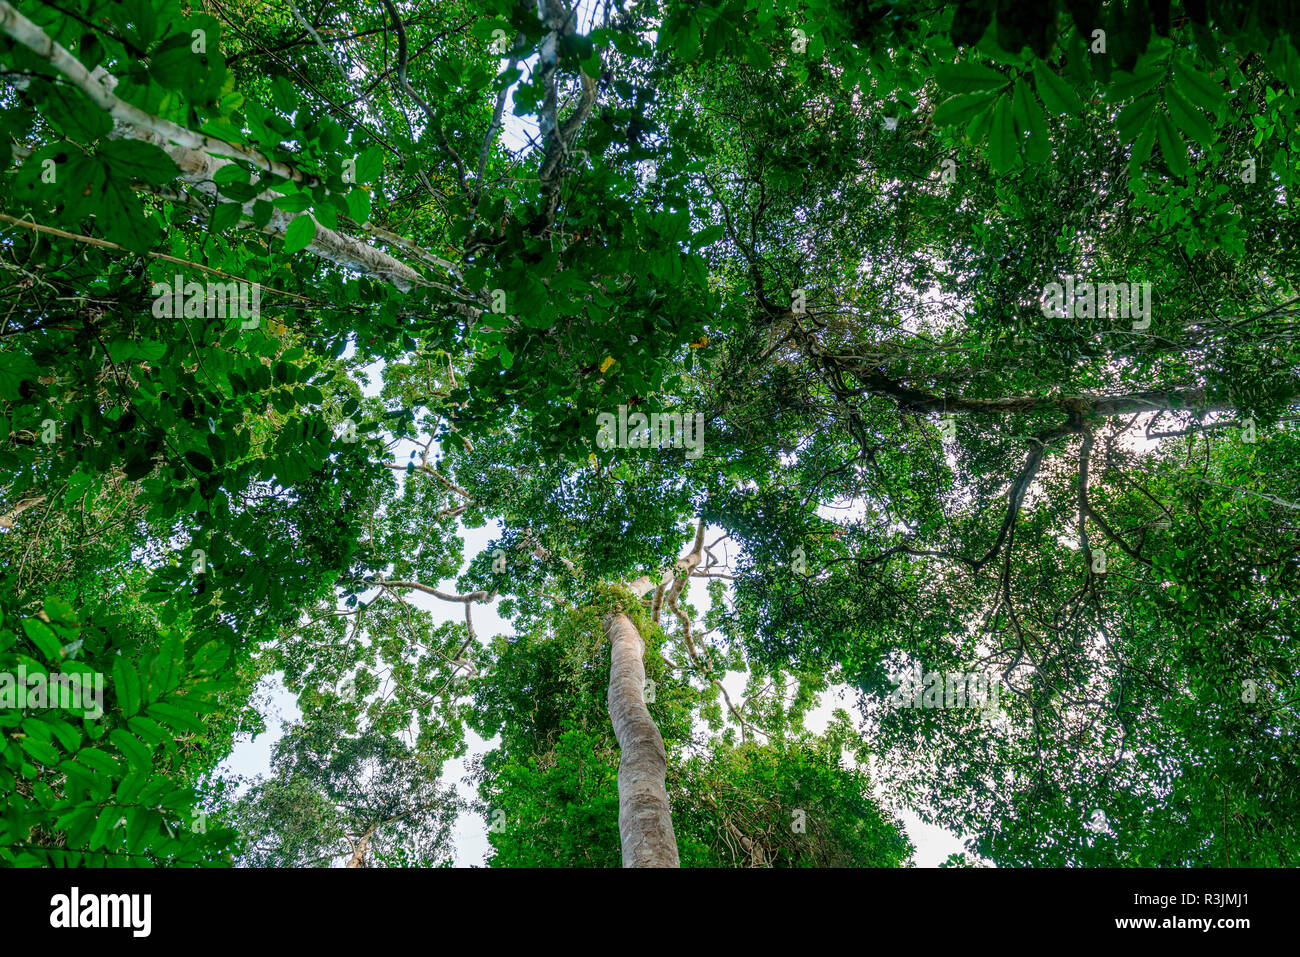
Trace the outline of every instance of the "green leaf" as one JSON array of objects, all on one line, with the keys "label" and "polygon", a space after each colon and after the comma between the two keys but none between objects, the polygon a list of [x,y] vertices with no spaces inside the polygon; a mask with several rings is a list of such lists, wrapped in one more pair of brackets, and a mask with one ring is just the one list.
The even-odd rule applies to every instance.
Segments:
[{"label": "green leaf", "polygon": [[950,65],[935,65],[935,78],[940,88],[953,93],[962,93],[998,90],[1009,84],[1010,77],[983,65],[968,62]]},{"label": "green leaf", "polygon": [[364,224],[369,221],[371,212],[371,201],[369,193],[363,189],[355,189],[348,193],[346,198],[348,209],[348,214],[356,223]]},{"label": "green leaf", "polygon": [[383,166],[384,151],[380,146],[372,144],[368,147],[357,157],[356,166],[357,183],[369,183],[374,181],[382,174]]},{"label": "green leaf", "polygon": [[237,163],[228,163],[217,170],[213,176],[213,181],[219,186],[234,185],[249,186],[251,179],[250,172]]},{"label": "green leaf", "polygon": [[179,681],[180,667],[183,660],[183,639],[180,634],[174,631],[168,631],[164,639],[150,670],[150,687],[149,700],[156,701],[164,694],[175,688]]},{"label": "green leaf", "polygon": [[1189,171],[1189,160],[1186,146],[1172,121],[1166,113],[1159,113],[1156,118],[1156,132],[1161,151],[1171,171],[1177,176],[1186,177]]},{"label": "green leaf", "polygon": [[1221,113],[1226,101],[1227,95],[1222,86],[1211,77],[1186,64],[1179,64],[1173,75],[1173,84],[1182,96],[1190,102],[1208,105],[1211,111],[1217,115]]},{"label": "green leaf", "polygon": [[294,253],[307,247],[315,237],[316,229],[316,224],[310,215],[301,215],[291,221],[286,231],[284,246],[284,253],[289,254]]},{"label": "green leaf", "polygon": [[77,752],[76,760],[92,770],[116,777],[119,773],[120,769],[118,764],[113,758],[103,751],[94,747],[86,747]]},{"label": "green leaf", "polygon": [[964,134],[965,139],[972,144],[982,143],[989,135],[992,125],[992,119],[994,111],[994,104],[976,114],[967,125]]},{"label": "green leaf", "polygon": [[298,105],[297,91],[292,83],[285,76],[276,76],[271,85],[271,94],[272,102],[278,110],[287,115],[295,112]]},{"label": "green leaf", "polygon": [[677,58],[685,62],[692,62],[699,53],[700,39],[698,27],[692,22],[688,21],[677,34],[674,46],[674,53]]},{"label": "green leaf", "polygon": [[1128,143],[1135,139],[1143,127],[1148,123],[1158,104],[1158,98],[1153,95],[1130,104],[1121,111],[1117,119],[1117,126],[1121,143]]},{"label": "green leaf", "polygon": [[272,202],[274,208],[293,213],[305,211],[313,205],[313,201],[310,195],[302,192],[276,197]]},{"label": "green leaf", "polygon": [[48,743],[51,739],[53,735],[52,729],[41,719],[33,717],[28,717],[23,720],[20,725],[24,733],[37,740]]},{"label": "green leaf", "polygon": [[241,128],[225,120],[219,119],[212,119],[200,125],[200,131],[215,138],[229,143],[242,144],[247,140],[248,136]]},{"label": "green leaf", "polygon": [[133,735],[119,727],[109,731],[109,739],[128,759],[133,767],[147,772],[152,769],[152,757],[147,747]]},{"label": "green leaf", "polygon": [[932,118],[934,125],[943,127],[964,124],[993,103],[997,95],[993,92],[981,92],[979,93],[955,95],[945,100],[936,107]]},{"label": "green leaf", "polygon": [[104,846],[113,829],[119,822],[122,816],[121,808],[111,805],[102,809],[89,839],[86,844],[87,850],[95,850]]},{"label": "green leaf", "polygon": [[[230,653],[230,647],[226,643],[214,640],[205,644],[195,653],[194,660],[195,670],[204,673],[211,673],[221,668],[228,658]],[[321,395],[318,390],[317,396]]]},{"label": "green leaf", "polygon": [[163,185],[174,179],[179,173],[178,167],[168,154],[154,144],[132,139],[107,141],[99,147],[98,154],[115,172],[152,185]]},{"label": "green leaf", "polygon": [[118,702],[126,716],[130,717],[138,712],[141,701],[141,681],[138,674],[132,664],[125,658],[119,655],[115,660],[113,666],[113,674],[114,686]]},{"label": "green leaf", "polygon": [[84,94],[71,86],[42,83],[39,88],[33,83],[33,90],[40,89],[43,93],[43,103],[45,115],[67,138],[83,143],[89,143],[108,134],[112,128],[112,119]]},{"label": "green leaf", "polygon": [[18,399],[20,384],[25,381],[35,381],[40,372],[34,361],[27,355],[14,352],[1,352],[0,357],[0,399]]},{"label": "green leaf", "polygon": [[1210,148],[1215,138],[1214,131],[1204,117],[1170,86],[1165,91],[1166,106],[1171,117],[1181,131],[1204,148]]},{"label": "green leaf", "polygon": [[63,748],[70,753],[75,752],[81,741],[81,735],[75,728],[62,719],[58,718],[48,718],[47,720],[55,736]]},{"label": "green leaf", "polygon": [[1025,155],[1033,162],[1043,162],[1050,157],[1047,128],[1040,106],[1032,94],[1027,80],[1021,79],[1015,85],[1013,92],[1013,112],[1016,124],[1021,134],[1025,137],[1022,141],[1025,149]]},{"label": "green leaf", "polygon": [[1145,127],[1132,148],[1129,164],[1130,176],[1140,176],[1141,166],[1151,157],[1156,135],[1156,125],[1148,123]]},{"label": "green leaf", "polygon": [[697,249],[705,247],[719,240],[725,233],[724,227],[720,224],[712,224],[697,232],[692,238],[692,245]]},{"label": "green leaf", "polygon": [[172,727],[181,730],[202,733],[205,725],[191,712],[168,702],[158,702],[147,707],[147,712]]},{"label": "green leaf", "polygon": [[235,226],[241,219],[243,211],[241,203],[219,203],[212,212],[209,222],[209,230],[214,233],[221,233]]},{"label": "green leaf", "polygon": [[1106,91],[1107,100],[1116,103],[1142,96],[1155,87],[1167,75],[1163,66],[1140,74],[1116,73],[1116,79],[1111,82]]},{"label": "green leaf", "polygon": [[55,820],[55,828],[60,831],[67,832],[76,832],[78,823],[93,814],[96,808],[92,805],[76,807],[61,813]]},{"label": "green leaf", "polygon": [[184,456],[186,460],[195,470],[204,474],[210,474],[213,470],[214,464],[208,456],[196,450],[191,449],[185,452]]},{"label": "green leaf", "polygon": [[22,626],[29,639],[33,642],[47,661],[57,662],[61,659],[60,651],[62,647],[62,643],[48,625],[38,619],[32,618],[22,619]]},{"label": "green leaf", "polygon": [[21,739],[19,743],[22,749],[27,753],[38,763],[47,767],[56,765],[60,758],[58,750],[48,742],[40,741],[29,737]]},{"label": "green leaf", "polygon": [[990,168],[997,174],[1002,174],[1011,170],[1019,154],[1016,139],[1011,108],[1006,94],[1000,96],[993,110],[992,125],[989,135],[988,154]]},{"label": "green leaf", "polygon": [[[319,225],[329,229],[338,229],[337,211],[332,203],[317,204],[314,210],[313,214]],[[335,198],[331,196],[331,201]]]},{"label": "green leaf", "polygon": [[117,788],[115,792],[115,798],[121,805],[133,804],[149,780],[152,768],[133,767]]},{"label": "green leaf", "polygon": [[1083,109],[1083,104],[1072,85],[1047,67],[1041,60],[1036,60],[1034,66],[1035,88],[1043,103],[1050,112],[1057,115],[1079,115]]},{"label": "green leaf", "polygon": [[155,746],[161,743],[168,737],[166,733],[157,722],[149,718],[139,716],[128,719],[128,727],[149,744]]}]

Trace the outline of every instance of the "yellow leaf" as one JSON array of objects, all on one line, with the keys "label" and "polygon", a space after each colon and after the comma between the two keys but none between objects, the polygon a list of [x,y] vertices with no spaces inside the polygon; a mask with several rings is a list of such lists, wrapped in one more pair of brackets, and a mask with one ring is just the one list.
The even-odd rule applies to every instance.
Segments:
[{"label": "yellow leaf", "polygon": [[699,340],[689,343],[689,348],[701,348],[708,344],[708,337],[703,335]]},{"label": "yellow leaf", "polygon": [[600,367],[600,371],[602,374],[608,371],[609,368],[613,365],[615,361],[613,357],[607,357],[602,363]]}]

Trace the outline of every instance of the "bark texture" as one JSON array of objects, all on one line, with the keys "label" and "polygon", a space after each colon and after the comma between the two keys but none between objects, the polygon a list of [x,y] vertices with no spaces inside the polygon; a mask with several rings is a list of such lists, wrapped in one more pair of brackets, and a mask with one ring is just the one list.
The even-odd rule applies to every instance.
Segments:
[{"label": "bark texture", "polygon": [[353,843],[353,853],[345,868],[364,868],[366,864],[366,855],[370,839],[377,828],[373,825]]},{"label": "bark texture", "polygon": [[[207,195],[216,197],[215,173],[236,158],[307,188],[318,184],[319,180],[287,164],[271,159],[255,149],[189,130],[173,122],[148,113],[120,99],[114,92],[115,78],[93,75],[78,59],[44,33],[40,27],[23,17],[10,3],[0,0],[0,30],[50,63],[59,72],[116,122],[111,135],[151,142],[163,149],[179,167],[181,179]],[[359,240],[316,223],[315,236],[306,249],[315,255],[355,271],[390,282],[402,292],[429,282],[410,266]],[[291,221],[310,213],[289,213],[276,209],[265,231],[283,237]],[[446,262],[426,253],[422,258],[449,267]],[[251,216],[254,200],[244,203],[244,212]],[[394,234],[381,235],[371,229],[382,240],[394,242]],[[277,194],[268,192],[257,198],[274,199]],[[407,241],[402,241],[409,249],[419,249]]]},{"label": "bark texture", "polygon": [[679,867],[679,858],[666,787],[666,754],[662,737],[645,704],[644,642],[634,623],[624,612],[610,613],[604,620],[604,630],[611,643],[611,664],[608,697],[608,707],[621,753],[618,779],[619,797],[619,826],[624,867]]}]

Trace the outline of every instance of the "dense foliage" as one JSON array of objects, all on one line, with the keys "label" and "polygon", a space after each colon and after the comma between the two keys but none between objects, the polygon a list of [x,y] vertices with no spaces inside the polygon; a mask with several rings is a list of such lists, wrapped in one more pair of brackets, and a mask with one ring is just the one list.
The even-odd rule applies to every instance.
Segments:
[{"label": "dense foliage", "polygon": [[[1295,150],[1300,149],[1300,11],[1272,2],[711,0],[256,4],[246,0],[0,0],[0,132],[11,153],[0,182],[0,676],[101,676],[99,709],[0,698],[0,860],[9,865],[439,865],[448,863],[459,798],[442,766],[467,754],[467,731],[495,741],[471,771],[496,866],[616,866],[620,860],[620,744],[610,718],[610,616],[628,614],[645,643],[646,705],[662,736],[679,859],[687,866],[904,866],[914,850],[893,814],[906,807],[967,837],[970,852],[1002,866],[1294,866],[1300,854],[1295,682],[1300,669],[1300,354]],[[263,729],[267,676],[279,675],[303,713],[277,744],[269,775],[236,783],[218,772],[235,742]],[[1000,708],[897,707],[899,683],[912,671],[992,675]],[[700,431],[672,448],[638,442],[637,416],[673,416]],[[473,613],[492,603],[513,633],[479,635]],[[492,527],[487,548],[467,555],[466,532]],[[856,707],[824,714],[839,686]]]}]

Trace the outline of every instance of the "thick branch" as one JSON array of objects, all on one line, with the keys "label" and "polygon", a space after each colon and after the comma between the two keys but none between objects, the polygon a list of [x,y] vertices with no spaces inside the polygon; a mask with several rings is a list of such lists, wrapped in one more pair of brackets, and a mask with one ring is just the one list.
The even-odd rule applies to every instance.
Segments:
[{"label": "thick branch", "polygon": [[273,160],[256,150],[192,131],[173,122],[151,115],[120,99],[103,84],[94,79],[82,63],[44,33],[40,27],[24,17],[6,0],[0,0],[0,29],[48,62],[99,107],[119,122],[152,132],[166,140],[189,149],[218,153],[248,162],[260,169],[308,187],[318,185],[320,181],[286,164]]},{"label": "thick branch", "polygon": [[[215,177],[218,171],[238,159],[309,189],[321,181],[287,164],[272,160],[257,150],[204,135],[148,113],[118,98],[107,83],[97,80],[82,63],[4,0],[0,0],[0,29],[48,62],[93,102],[117,121],[113,135],[151,142],[163,149],[178,166],[181,178],[209,196],[217,196]],[[427,282],[411,267],[362,242],[316,223],[315,236],[307,249],[320,257],[365,274],[385,279],[404,291]],[[290,213],[275,209],[265,230],[283,237],[291,221],[311,213]],[[274,194],[266,193],[243,205],[244,212],[251,216],[257,198],[274,199]]]}]

